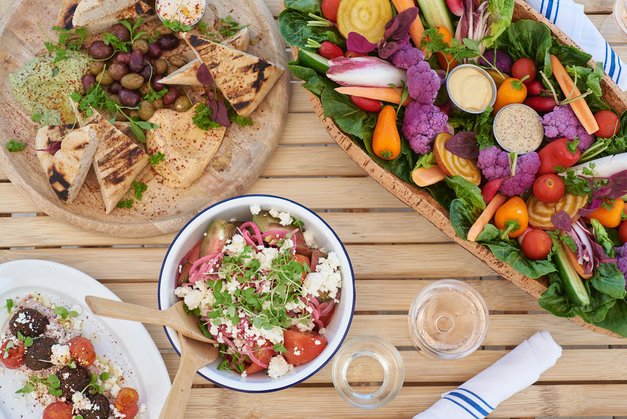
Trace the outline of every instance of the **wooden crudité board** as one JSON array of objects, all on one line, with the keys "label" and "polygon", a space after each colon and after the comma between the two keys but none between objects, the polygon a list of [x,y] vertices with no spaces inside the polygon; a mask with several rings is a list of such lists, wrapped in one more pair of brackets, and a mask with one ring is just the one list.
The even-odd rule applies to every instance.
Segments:
[{"label": "wooden crudit\u00e9 board", "polygon": [[[42,51],[46,40],[56,38],[56,34],[52,31],[61,1],[25,0],[3,0],[9,4],[0,24],[0,138],[0,161],[14,185],[26,195],[40,211],[86,229],[127,237],[145,237],[174,231],[180,228],[197,212],[211,203],[242,193],[256,180],[274,151],[287,116],[289,75],[285,73],[252,116],[254,123],[251,127],[232,126],[228,130],[222,145],[202,176],[190,188],[178,189],[167,187],[158,178],[149,175],[141,179],[148,187],[141,202],[136,202],[131,209],[115,209],[111,214],[105,214],[101,193],[93,172],[89,175],[76,200],[70,204],[60,201],[49,186],[33,146],[37,127],[12,96],[8,75]],[[236,8],[232,2],[212,2],[218,17],[232,16],[250,29],[252,42],[248,51],[286,68],[286,58],[280,37],[272,16],[263,0],[245,0],[238,3]],[[17,138],[30,145],[25,152],[9,153],[3,144],[10,138]]]},{"label": "wooden crudit\u00e9 board", "polygon": [[[320,100],[314,95],[308,92],[315,111],[318,116],[331,136],[344,151],[378,183],[403,202],[421,214],[450,238],[479,258],[498,273],[537,299],[546,290],[548,283],[542,279],[536,281],[518,272],[508,264],[501,261],[492,254],[489,249],[479,244],[462,239],[457,236],[449,220],[448,209],[443,208],[428,192],[401,180],[381,167],[370,158],[368,154],[338,128],[331,118],[325,118]],[[558,40],[566,45],[575,45],[566,35],[544,17],[533,9],[522,0],[516,0],[514,9],[513,20],[526,19],[531,19],[539,21],[547,25]],[[605,101],[621,115],[627,108],[627,99],[623,91],[605,74],[601,83]],[[571,320],[585,327],[600,333],[618,336],[610,331],[594,326],[576,317]]]},{"label": "wooden crudit\u00e9 board", "polygon": [[[590,331],[568,321],[550,315],[538,307],[536,300],[510,282],[497,276],[494,271],[368,177],[329,136],[315,114],[305,90],[295,81],[291,84],[289,110],[284,131],[274,154],[249,192],[281,195],[309,206],[329,222],[346,245],[355,269],[357,298],[354,320],[348,337],[375,335],[393,344],[400,350],[405,366],[405,384],[398,397],[385,407],[372,411],[360,410],[344,402],[333,389],[330,364],[303,384],[277,393],[254,395],[221,389],[196,376],[190,402],[184,416],[189,419],[222,418],[344,418],[409,418],[433,404],[442,393],[464,382],[538,330],[548,330],[564,348],[562,358],[534,385],[501,404],[489,418],[566,418],[627,419],[627,347],[624,340]],[[46,215],[11,183],[5,166],[0,164],[0,263],[23,258],[48,259],[68,264],[84,271],[103,283],[125,301],[156,307],[157,281],[162,260],[173,234],[144,238],[127,238],[90,232]],[[490,310],[490,327],[484,345],[469,357],[454,361],[440,361],[427,358],[414,349],[408,334],[407,313],[415,293],[441,278],[458,278],[475,286],[484,297]],[[627,38],[605,22],[610,21],[613,2],[606,0],[576,0],[585,5],[586,13],[622,58],[627,60]],[[169,344],[162,328],[149,326],[149,330],[164,358],[173,379],[180,359]],[[355,381],[367,386],[374,377],[371,370],[356,370]],[[0,0],[0,29],[13,1]],[[276,17],[282,8],[280,0],[264,0]]]}]

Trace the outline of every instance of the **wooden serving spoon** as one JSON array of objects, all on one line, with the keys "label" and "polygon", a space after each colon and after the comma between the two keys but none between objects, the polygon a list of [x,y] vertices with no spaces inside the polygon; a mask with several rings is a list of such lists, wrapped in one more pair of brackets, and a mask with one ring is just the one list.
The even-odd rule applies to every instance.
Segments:
[{"label": "wooden serving spoon", "polygon": [[179,367],[173,383],[160,415],[160,419],[175,419],[184,418],[186,408],[191,392],[192,385],[195,374],[199,369],[215,360],[219,354],[218,350],[215,346],[206,344],[189,338],[180,334],[179,337],[181,344],[181,355]]},{"label": "wooden serving spoon", "polygon": [[186,313],[184,307],[184,302],[180,301],[165,310],[159,310],[133,304],[92,296],[86,296],[85,301],[94,314],[118,319],[138,321],[143,323],[157,325],[168,326],[175,330],[181,334],[195,340],[207,343],[216,343],[215,341],[204,336],[198,327],[198,322],[196,318]]}]

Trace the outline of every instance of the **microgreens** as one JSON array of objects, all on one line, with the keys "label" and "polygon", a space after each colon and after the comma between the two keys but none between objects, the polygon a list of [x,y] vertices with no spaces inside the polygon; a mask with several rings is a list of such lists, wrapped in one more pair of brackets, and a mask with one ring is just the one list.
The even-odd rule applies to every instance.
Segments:
[{"label": "microgreens", "polygon": [[19,152],[23,151],[26,147],[26,144],[18,140],[14,139],[10,139],[6,144],[6,147],[9,152]]},{"label": "microgreens", "polygon": [[57,62],[68,58],[68,51],[76,51],[80,50],[88,35],[87,29],[83,27],[74,29],[66,29],[56,26],[52,28],[59,35],[56,43],[48,41],[44,42],[44,45],[48,52],[56,54],[53,62]]},{"label": "microgreens", "polygon": [[233,17],[229,15],[221,19],[220,20],[217,30],[213,30],[207,23],[202,21],[197,24],[196,27],[203,35],[215,42],[220,42],[235,35],[239,31],[247,26],[239,24]]},{"label": "microgreens", "polygon": [[58,306],[54,308],[53,312],[58,315],[61,319],[65,320],[69,318],[73,318],[78,317],[79,313],[78,312],[69,310],[65,307],[61,306]]},{"label": "microgreens", "polygon": [[204,130],[208,130],[214,128],[218,128],[222,126],[219,123],[213,120],[213,113],[210,107],[203,103],[201,103],[196,106],[194,115],[192,119],[193,123],[199,128]]},{"label": "microgreens", "polygon": [[188,25],[176,20],[162,20],[162,22],[163,26],[173,31],[174,32],[187,32],[191,30],[192,26]]},{"label": "microgreens", "polygon": [[9,314],[14,306],[14,302],[11,298],[5,300],[5,306]]},{"label": "microgreens", "polygon": [[21,394],[25,394],[34,392],[38,384],[44,384],[48,389],[49,394],[58,397],[62,395],[62,391],[60,388],[60,380],[55,374],[51,374],[46,377],[41,378],[34,375],[30,377],[23,387],[17,390],[16,393]]},{"label": "microgreens", "polygon": [[18,340],[23,343],[23,344],[25,348],[29,348],[33,343],[33,338],[29,336],[27,337],[25,337],[22,333],[18,331],[17,336]]},{"label": "microgreens", "polygon": [[14,342],[11,340],[10,339],[3,350],[3,359],[7,359],[8,358],[10,354],[9,353],[10,350],[16,347]]}]

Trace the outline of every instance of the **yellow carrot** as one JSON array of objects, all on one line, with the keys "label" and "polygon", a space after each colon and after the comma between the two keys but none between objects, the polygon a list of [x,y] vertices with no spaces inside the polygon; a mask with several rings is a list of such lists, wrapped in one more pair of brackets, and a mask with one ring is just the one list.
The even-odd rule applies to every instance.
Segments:
[{"label": "yellow carrot", "polygon": [[[550,55],[552,65],[553,73],[561,89],[566,96],[567,100],[577,97],[581,95],[580,91],[557,57]],[[592,134],[597,131],[598,131],[599,127],[593,114],[583,97],[569,103],[573,111],[582,125],[586,130],[588,134]]]},{"label": "yellow carrot", "polygon": [[[368,99],[379,100],[385,102],[399,104],[402,96],[402,89],[390,87],[371,87],[349,86],[345,86],[334,89],[339,93],[352,96],[368,98]],[[412,101],[408,97],[402,105],[407,105]]]},{"label": "yellow carrot", "polygon": [[467,241],[475,242],[477,238],[484,228],[490,221],[493,217],[500,206],[504,204],[508,198],[504,194],[498,193],[489,203],[471,227],[467,235]]},{"label": "yellow carrot", "polygon": [[[421,20],[418,15],[412,24],[411,24],[409,32],[412,39],[416,47],[420,47],[424,32],[424,28],[422,24]],[[413,0],[392,0],[392,2],[399,13],[416,6]]]},{"label": "yellow carrot", "polygon": [[441,181],[445,179],[445,175],[440,168],[436,165],[429,168],[419,168],[413,169],[411,173],[411,177],[414,183],[420,187],[424,187],[432,185]]}]

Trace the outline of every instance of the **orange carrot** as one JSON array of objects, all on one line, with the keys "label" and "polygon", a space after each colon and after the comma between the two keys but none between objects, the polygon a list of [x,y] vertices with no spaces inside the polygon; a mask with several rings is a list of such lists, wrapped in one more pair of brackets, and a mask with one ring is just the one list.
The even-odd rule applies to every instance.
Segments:
[{"label": "orange carrot", "polygon": [[[443,52],[437,52],[436,57],[441,68],[447,71],[449,71],[454,68],[458,64],[451,54]],[[438,32],[442,35],[442,41],[450,46],[452,41],[453,37],[451,33],[446,27],[442,26],[437,27]]]},{"label": "orange carrot", "polygon": [[445,175],[440,168],[436,165],[429,168],[419,168],[413,169],[411,173],[411,177],[414,182],[417,186],[424,187],[429,186],[439,182],[445,179]]},{"label": "orange carrot", "polygon": [[[557,57],[550,55],[554,75],[561,89],[566,96],[567,100],[580,96],[581,94],[580,90],[575,86],[574,82]],[[593,114],[586,102],[584,98],[581,98],[569,103],[573,111],[582,125],[586,130],[588,134],[592,134],[597,131],[598,131],[599,127]]]},{"label": "orange carrot", "polygon": [[385,160],[393,160],[399,156],[401,151],[401,141],[397,126],[396,117],[396,112],[393,106],[388,105],[383,108],[379,114],[372,139],[372,150],[377,156]]},{"label": "orange carrot", "polygon": [[592,277],[592,273],[586,274],[584,272],[583,266],[578,263],[577,256],[565,245],[563,245],[565,252],[568,257],[571,264],[579,276],[580,276],[584,279],[589,279]]},{"label": "orange carrot", "polygon": [[497,193],[494,197],[489,203],[471,227],[467,235],[467,241],[475,242],[479,235],[490,221],[493,217],[500,206],[506,202],[508,198],[503,194]]},{"label": "orange carrot", "polygon": [[[339,93],[352,96],[363,97],[380,101],[398,104],[400,103],[402,95],[402,89],[390,87],[369,87],[349,86],[345,86],[334,89]],[[408,97],[402,105],[407,105],[412,101]]]},{"label": "orange carrot", "polygon": [[[421,21],[420,17],[418,15],[410,27],[410,35],[416,47],[420,47],[424,32],[424,28]],[[416,6],[413,0],[392,0],[392,2],[399,13]]]}]

